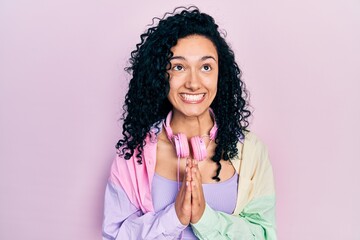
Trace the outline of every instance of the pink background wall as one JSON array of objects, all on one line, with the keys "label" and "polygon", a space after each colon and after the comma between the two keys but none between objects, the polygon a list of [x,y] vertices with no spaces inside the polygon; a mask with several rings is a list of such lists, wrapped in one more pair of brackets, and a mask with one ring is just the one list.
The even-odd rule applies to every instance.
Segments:
[{"label": "pink background wall", "polygon": [[[103,193],[111,161],[115,153],[114,146],[120,135],[118,120],[128,77],[123,70],[131,50],[139,40],[139,36],[154,16],[159,16],[179,5],[178,1],[126,1],[64,0],[44,1],[2,0],[0,4],[0,239],[54,240],[99,239],[102,216]],[[360,141],[360,96],[360,2],[356,0],[330,1],[220,1],[186,1],[182,4],[193,3],[215,17],[220,26],[228,31],[227,41],[232,45],[252,96],[252,104],[255,110],[251,128],[268,144],[276,177],[278,201],[277,208],[279,239],[294,240],[314,239],[343,240],[359,240],[360,188],[360,159],[359,155]]]}]

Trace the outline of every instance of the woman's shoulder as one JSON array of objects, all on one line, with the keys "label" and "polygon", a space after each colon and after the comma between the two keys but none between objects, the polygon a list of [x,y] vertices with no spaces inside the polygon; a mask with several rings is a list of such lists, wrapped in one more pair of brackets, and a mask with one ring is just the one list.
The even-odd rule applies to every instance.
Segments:
[{"label": "woman's shoulder", "polygon": [[266,145],[261,139],[258,135],[251,131],[246,131],[248,132],[244,132],[244,139],[243,143],[244,147],[253,147],[259,149],[266,149]]},{"label": "woman's shoulder", "polygon": [[244,159],[244,157],[264,155],[264,154],[267,155],[267,147],[266,145],[261,139],[258,135],[251,131],[247,131],[243,133],[244,135],[242,141],[239,141],[238,145],[238,155],[237,159]]}]

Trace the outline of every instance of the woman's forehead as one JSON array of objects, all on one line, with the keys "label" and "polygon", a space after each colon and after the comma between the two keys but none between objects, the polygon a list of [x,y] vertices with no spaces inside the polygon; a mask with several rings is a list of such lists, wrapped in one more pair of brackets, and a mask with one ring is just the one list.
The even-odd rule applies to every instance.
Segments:
[{"label": "woman's forehead", "polygon": [[218,56],[217,51],[215,46],[212,41],[207,38],[203,36],[197,35],[193,35],[183,38],[179,39],[177,43],[171,50],[173,54],[172,59],[187,60],[195,60],[199,61],[200,60],[213,59],[217,62]]}]

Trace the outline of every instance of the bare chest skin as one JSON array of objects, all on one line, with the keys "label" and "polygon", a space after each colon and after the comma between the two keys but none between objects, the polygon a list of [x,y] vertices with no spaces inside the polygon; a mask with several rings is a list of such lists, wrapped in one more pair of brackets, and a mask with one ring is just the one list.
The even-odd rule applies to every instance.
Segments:
[{"label": "bare chest skin", "polygon": [[[159,175],[168,179],[176,181],[177,179],[177,169],[178,159],[176,155],[175,148],[167,138],[163,132],[161,132],[158,137],[157,148],[157,159],[155,168],[155,172]],[[217,165],[210,157],[214,155],[216,145],[213,140],[208,146],[208,156],[206,160],[200,161],[198,165],[201,173],[202,179],[202,183],[215,183],[217,182],[211,178],[216,175]],[[230,161],[221,160],[220,163],[222,167],[220,173],[220,182],[225,181],[229,179],[234,175],[235,171],[233,166]],[[180,158],[180,181],[184,180],[183,179],[185,170],[186,162],[186,158]]]}]

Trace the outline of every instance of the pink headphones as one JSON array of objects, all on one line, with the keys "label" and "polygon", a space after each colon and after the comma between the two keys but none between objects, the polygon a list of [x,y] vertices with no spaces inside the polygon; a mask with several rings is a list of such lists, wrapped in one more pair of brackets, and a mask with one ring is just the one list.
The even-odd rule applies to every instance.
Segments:
[{"label": "pink headphones", "polygon": [[[190,151],[189,146],[186,135],[182,133],[177,133],[179,134],[174,135],[172,130],[170,126],[170,122],[172,117],[172,111],[170,111],[166,118],[164,122],[164,126],[168,139],[174,144],[176,152],[177,157],[185,158],[189,156]],[[207,155],[207,148],[203,139],[201,136],[195,136],[190,139],[191,148],[192,150],[192,155],[196,160],[200,161],[205,159]],[[214,124],[210,131],[209,135],[210,141],[215,140],[218,128],[216,123],[214,114],[211,108],[209,110],[214,122]]]}]

